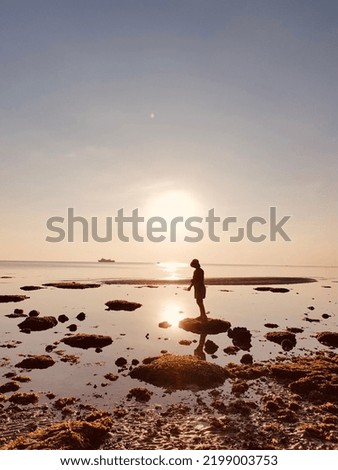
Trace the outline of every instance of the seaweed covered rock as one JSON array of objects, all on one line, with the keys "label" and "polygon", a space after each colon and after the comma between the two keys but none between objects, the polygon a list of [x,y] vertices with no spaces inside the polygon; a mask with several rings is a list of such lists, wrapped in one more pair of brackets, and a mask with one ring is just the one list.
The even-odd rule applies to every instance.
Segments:
[{"label": "seaweed covered rock", "polygon": [[284,350],[289,350],[293,348],[296,344],[296,338],[295,334],[289,331],[276,331],[272,332],[268,332],[265,336],[267,340],[274,342],[281,345],[282,346]]},{"label": "seaweed covered rock", "polygon": [[80,333],[75,335],[63,338],[60,341],[72,347],[75,347],[83,349],[96,348],[101,348],[110,345],[113,341],[110,336],[91,334]]},{"label": "seaweed covered rock", "polygon": [[202,321],[197,318],[185,318],[179,322],[179,327],[187,331],[198,334],[217,334],[227,332],[231,325],[229,321],[218,319],[208,318],[207,321]]},{"label": "seaweed covered rock", "polygon": [[132,377],[154,385],[171,389],[188,389],[193,388],[206,389],[221,385],[224,383],[226,376],[225,370],[220,366],[201,360],[194,356],[186,355],[182,356],[176,355],[166,354],[158,357],[148,364],[139,365],[130,372],[130,376]]},{"label": "seaweed covered rock", "polygon": [[142,304],[135,302],[131,302],[124,300],[111,300],[104,303],[107,307],[106,311],[107,310],[111,310],[118,311],[122,310],[129,311],[133,311],[141,307],[143,305]]},{"label": "seaweed covered rock", "polygon": [[137,387],[130,389],[127,395],[127,398],[131,399],[132,398],[139,402],[146,402],[150,400],[152,395],[153,395],[153,392],[145,388],[141,387]]},{"label": "seaweed covered rock", "polygon": [[238,347],[243,350],[249,350],[251,347],[251,332],[245,327],[233,327],[235,328],[230,328],[228,331],[228,336],[232,339],[233,345]]},{"label": "seaweed covered rock", "polygon": [[2,447],[0,449],[5,450],[23,449],[36,450],[91,450],[98,449],[108,435],[112,425],[112,419],[110,413],[101,411],[93,413],[83,420],[74,420],[64,421],[35,431],[21,436]]},{"label": "seaweed covered rock", "polygon": [[337,348],[338,346],[338,333],[336,332],[329,332],[325,331],[325,332],[318,333],[316,337],[319,342],[324,345]]},{"label": "seaweed covered rock", "polygon": [[0,386],[0,393],[5,393],[17,391],[20,387],[18,383],[14,381],[10,381],[12,382],[7,382],[4,384]]},{"label": "seaweed covered rock", "polygon": [[101,286],[101,284],[95,283],[81,283],[73,281],[69,281],[69,282],[64,281],[62,282],[56,282],[46,283],[42,286],[59,288],[64,289],[82,289],[93,288],[97,288]]},{"label": "seaweed covered rock", "polygon": [[26,329],[33,331],[39,331],[46,330],[52,328],[57,325],[58,322],[56,318],[52,316],[38,317],[40,316],[30,316],[26,318],[22,322],[18,324],[18,326],[21,330]]},{"label": "seaweed covered rock", "polygon": [[0,295],[0,303],[17,302],[19,302],[29,298],[28,296],[24,295]]},{"label": "seaweed covered rock", "polygon": [[43,289],[43,287],[41,286],[29,285],[24,286],[20,287],[21,290],[27,291],[31,291]]},{"label": "seaweed covered rock", "polygon": [[26,405],[30,404],[37,403],[39,399],[39,397],[37,393],[31,392],[22,393],[18,392],[19,393],[13,393],[9,399],[10,402],[13,403],[21,405]]},{"label": "seaweed covered rock", "polygon": [[17,367],[27,369],[44,369],[50,367],[55,364],[55,362],[51,356],[47,355],[33,355],[24,359],[20,362],[15,365]]},{"label": "seaweed covered rock", "polygon": [[216,353],[219,348],[219,346],[214,342],[210,340],[207,340],[205,343],[204,350],[207,354],[211,355],[215,353]]}]

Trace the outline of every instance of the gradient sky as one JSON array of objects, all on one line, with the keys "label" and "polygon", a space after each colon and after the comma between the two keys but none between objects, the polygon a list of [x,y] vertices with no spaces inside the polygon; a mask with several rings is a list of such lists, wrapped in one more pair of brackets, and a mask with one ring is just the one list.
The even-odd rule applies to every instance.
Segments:
[{"label": "gradient sky", "polygon": [[[334,0],[133,0],[0,0],[0,135],[1,175],[0,196],[1,218],[0,259],[53,260],[95,260],[103,256],[122,261],[185,261],[197,256],[204,262],[314,265],[338,265],[337,237],[338,233],[338,2]],[[143,216],[161,216],[169,220],[176,215],[205,217],[212,207],[221,218],[236,216],[243,224],[251,216],[268,217],[270,206],[275,206],[280,216],[292,216],[285,228],[292,241],[230,243],[226,233],[218,244],[206,239],[198,243],[175,242],[147,243],[113,241],[109,243],[82,242],[79,235],[75,242],[47,243],[46,220],[54,216],[66,217],[68,207],[72,207],[77,215],[99,218],[103,231],[105,217],[112,216],[122,207],[127,214],[136,207]]]}]

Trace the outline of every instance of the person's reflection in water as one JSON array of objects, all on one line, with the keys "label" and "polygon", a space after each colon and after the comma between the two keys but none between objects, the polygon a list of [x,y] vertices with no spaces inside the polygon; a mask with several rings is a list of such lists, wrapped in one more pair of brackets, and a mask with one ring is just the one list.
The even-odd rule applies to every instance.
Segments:
[{"label": "person's reflection in water", "polygon": [[207,321],[207,318],[203,301],[206,295],[206,288],[204,282],[204,272],[199,263],[198,259],[193,259],[189,265],[195,269],[189,288],[186,290],[190,291],[193,286],[194,288],[194,295],[196,302],[199,307],[200,311],[200,315],[198,318],[203,321]]},{"label": "person's reflection in water", "polygon": [[200,359],[202,360],[206,360],[206,355],[203,349],[204,347],[205,342],[207,334],[205,333],[204,333],[200,335],[200,338],[199,343],[197,347],[194,351],[194,355]]}]

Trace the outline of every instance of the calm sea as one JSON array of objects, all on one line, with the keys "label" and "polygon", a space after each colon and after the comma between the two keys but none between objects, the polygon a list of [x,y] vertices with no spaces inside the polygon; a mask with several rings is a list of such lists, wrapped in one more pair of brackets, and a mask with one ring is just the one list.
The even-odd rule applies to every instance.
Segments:
[{"label": "calm sea", "polygon": [[[96,280],[119,279],[172,279],[191,278],[192,270],[188,263],[177,263],[173,262],[153,263],[118,262],[112,263],[86,262],[62,262],[40,261],[0,261],[0,284],[2,288],[5,284],[18,285],[24,283],[42,283],[63,280]],[[204,264],[205,276],[210,277],[292,276],[334,280],[338,280],[338,267],[298,266],[248,265]]]}]

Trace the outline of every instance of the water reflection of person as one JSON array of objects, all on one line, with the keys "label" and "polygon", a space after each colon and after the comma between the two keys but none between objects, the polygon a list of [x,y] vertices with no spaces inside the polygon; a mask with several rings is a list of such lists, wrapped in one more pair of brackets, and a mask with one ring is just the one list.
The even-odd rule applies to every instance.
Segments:
[{"label": "water reflection of person", "polygon": [[202,360],[206,360],[206,355],[203,349],[204,347],[205,342],[207,334],[205,333],[204,333],[200,335],[199,345],[198,343],[198,345],[194,351],[194,355],[200,359]]},{"label": "water reflection of person", "polygon": [[200,311],[200,315],[198,318],[203,321],[207,321],[207,318],[203,301],[206,295],[206,290],[204,282],[204,272],[199,263],[198,259],[193,259],[190,264],[191,267],[195,268],[195,269],[191,283],[188,289],[189,292],[193,286],[194,288],[194,295],[196,302],[199,307]]}]

